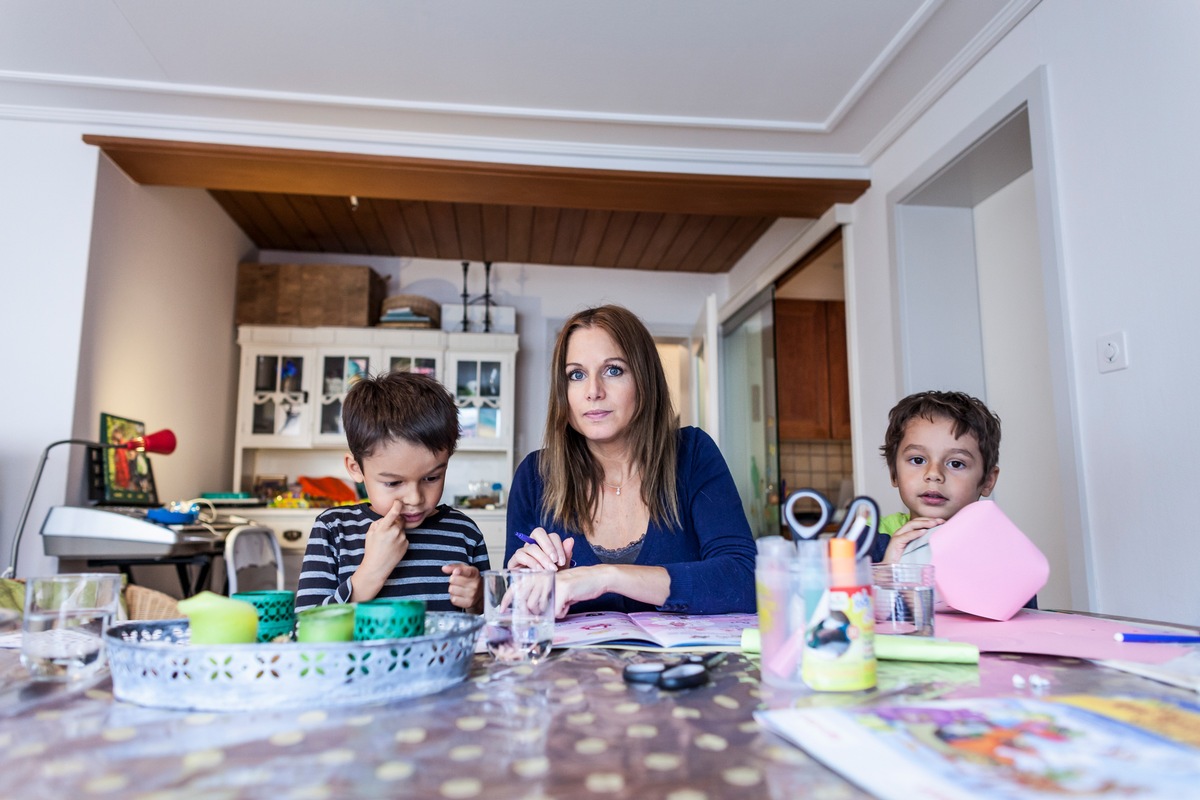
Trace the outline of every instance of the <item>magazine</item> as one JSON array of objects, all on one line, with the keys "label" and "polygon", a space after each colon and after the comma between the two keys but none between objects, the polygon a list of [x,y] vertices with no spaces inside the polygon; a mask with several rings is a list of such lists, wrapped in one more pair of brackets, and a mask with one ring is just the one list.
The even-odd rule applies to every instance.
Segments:
[{"label": "magazine", "polygon": [[554,647],[580,647],[591,646],[641,648],[719,649],[740,650],[742,631],[747,628],[757,628],[757,615],[752,613],[713,615],[674,614],[661,612],[588,612],[569,615],[555,623]]},{"label": "magazine", "polygon": [[886,800],[893,798],[936,797],[940,799],[1058,798],[1080,795],[1171,799],[1194,795],[1200,780],[1200,706],[1162,698],[1075,695],[1050,698],[1016,697],[927,702],[911,706],[789,709],[755,712],[761,725],[795,744],[866,791]]}]

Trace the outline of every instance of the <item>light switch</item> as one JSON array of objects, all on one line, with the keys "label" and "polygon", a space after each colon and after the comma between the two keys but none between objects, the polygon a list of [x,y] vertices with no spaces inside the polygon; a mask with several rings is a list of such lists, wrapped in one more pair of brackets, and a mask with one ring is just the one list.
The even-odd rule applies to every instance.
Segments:
[{"label": "light switch", "polygon": [[1127,343],[1125,332],[1121,331],[1100,336],[1097,340],[1097,357],[1099,372],[1104,373],[1124,369],[1129,366]]}]

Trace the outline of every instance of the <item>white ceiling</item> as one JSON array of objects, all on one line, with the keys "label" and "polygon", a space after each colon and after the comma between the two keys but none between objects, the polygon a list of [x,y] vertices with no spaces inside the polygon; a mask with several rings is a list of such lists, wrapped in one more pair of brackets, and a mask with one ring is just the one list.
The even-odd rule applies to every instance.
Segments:
[{"label": "white ceiling", "polygon": [[250,141],[283,137],[309,147],[523,163],[811,177],[863,177],[869,160],[1036,4],[1037,0],[516,0],[202,0],[0,0],[0,116],[84,120],[100,132],[156,131],[164,138]]}]

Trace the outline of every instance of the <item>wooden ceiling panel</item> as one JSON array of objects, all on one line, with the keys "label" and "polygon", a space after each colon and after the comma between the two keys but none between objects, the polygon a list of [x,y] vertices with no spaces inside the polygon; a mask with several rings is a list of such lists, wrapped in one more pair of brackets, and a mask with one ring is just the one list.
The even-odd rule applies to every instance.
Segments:
[{"label": "wooden ceiling panel", "polygon": [[485,244],[481,206],[477,204],[452,204],[454,212],[458,234],[458,250],[460,260],[477,261],[490,261]]},{"label": "wooden ceiling panel", "polygon": [[529,252],[529,263],[550,264],[553,255],[555,236],[559,221],[560,209],[556,208],[534,207],[533,212],[533,221]]},{"label": "wooden ceiling panel", "polygon": [[595,210],[586,214],[576,246],[575,252],[572,259],[572,263],[578,265],[598,265],[597,256],[612,212]]},{"label": "wooden ceiling panel", "polygon": [[636,212],[620,211],[611,214],[598,250],[596,258],[596,266],[607,267],[612,267],[616,265],[618,258],[637,216]]},{"label": "wooden ceiling panel", "polygon": [[573,260],[578,249],[578,244],[586,215],[593,212],[576,209],[560,209],[554,236],[554,242],[551,252],[551,257],[547,264],[576,265]]},{"label": "wooden ceiling panel", "polygon": [[532,245],[534,210],[531,206],[514,205],[507,207],[507,251],[513,263],[530,263],[530,256]]},{"label": "wooden ceiling panel", "polygon": [[459,241],[457,220],[452,203],[425,203],[427,209],[435,244],[434,253],[425,257],[430,257],[442,259],[462,259]]},{"label": "wooden ceiling panel", "polygon": [[715,273],[727,271],[779,217],[818,217],[836,203],[854,202],[870,184],[861,180],[773,178],[593,170],[433,160],[91,136],[83,141],[98,146],[133,179],[144,184],[205,188],[260,249],[424,258]]},{"label": "wooden ceiling panel", "polygon": [[[402,211],[404,222],[413,243],[413,249],[411,255],[415,257],[436,258],[437,248],[431,217],[427,203],[415,201],[400,201],[399,205]],[[406,255],[401,252],[397,255]]]},{"label": "wooden ceiling panel", "polygon": [[481,260],[496,262],[501,261],[512,262],[508,255],[508,216],[506,206],[488,205],[480,206],[485,253],[487,257]]}]

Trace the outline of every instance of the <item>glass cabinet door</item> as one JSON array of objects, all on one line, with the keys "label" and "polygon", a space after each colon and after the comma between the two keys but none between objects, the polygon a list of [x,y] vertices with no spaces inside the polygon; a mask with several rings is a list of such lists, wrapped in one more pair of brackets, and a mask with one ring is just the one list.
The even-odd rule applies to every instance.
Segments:
[{"label": "glass cabinet door", "polygon": [[341,415],[343,401],[347,393],[355,382],[370,374],[371,356],[367,354],[321,353],[321,382],[317,436],[317,441],[331,441],[338,444],[345,438]]},{"label": "glass cabinet door", "polygon": [[463,440],[495,440],[504,435],[501,396],[503,385],[502,361],[477,359],[459,359],[455,364],[454,383],[455,402],[459,409],[459,419]]},{"label": "glass cabinet door", "polygon": [[274,353],[256,353],[252,357],[253,391],[250,399],[249,434],[255,438],[283,446],[303,446],[310,440],[310,432],[307,426],[309,402],[305,381],[306,357],[301,354]]},{"label": "glass cabinet door", "polygon": [[437,359],[433,357],[428,357],[404,355],[392,355],[389,359],[389,372],[409,372],[426,375],[438,379]]}]

